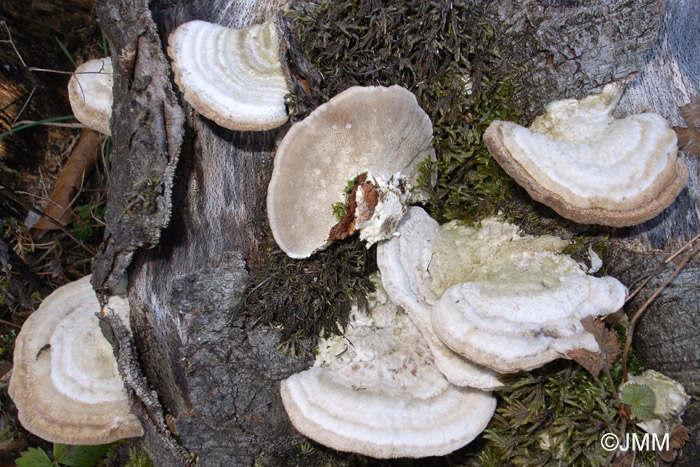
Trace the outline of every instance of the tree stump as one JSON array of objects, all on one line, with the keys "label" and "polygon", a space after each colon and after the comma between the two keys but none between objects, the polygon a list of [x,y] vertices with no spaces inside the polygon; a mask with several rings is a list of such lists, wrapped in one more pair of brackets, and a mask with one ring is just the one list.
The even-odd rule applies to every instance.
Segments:
[{"label": "tree stump", "polygon": [[[275,144],[288,127],[259,133],[227,131],[193,112],[177,93],[164,52],[166,35],[180,23],[197,18],[236,28],[257,23],[271,16],[284,2],[280,0],[233,0],[166,2],[151,5],[144,0],[98,0],[98,20],[110,43],[115,67],[113,133],[113,169],[104,246],[93,267],[93,284],[99,292],[128,293],[132,309],[133,346],[121,322],[109,316],[104,329],[114,344],[135,410],[146,426],[146,448],[158,465],[184,465],[189,461],[183,448],[197,456],[202,465],[250,465],[258,458],[273,461],[303,438],[290,425],[279,398],[279,380],[306,368],[311,362],[292,359],[275,350],[280,334],[274,329],[258,326],[238,305],[248,287],[248,274],[266,260],[258,227],[265,223],[265,196]],[[639,90],[651,82],[655,66],[660,73],[666,56],[679,57],[679,47],[690,47],[696,68],[678,72],[693,84],[682,95],[697,93],[697,37],[685,45],[674,41],[674,28],[683,27],[698,35],[686,18],[698,16],[693,0],[669,2],[665,10],[661,0],[607,0],[603,1],[504,0],[492,2],[490,17],[512,63],[528,64],[529,70],[521,82],[523,91],[516,96],[529,118],[539,112],[547,102],[563,97],[582,97],[608,82],[644,71],[624,100],[619,112],[640,108],[655,109],[674,122],[673,105],[684,104],[676,93],[667,98],[668,106],[654,105],[657,87]],[[691,169],[694,179],[678,201],[660,217],[636,228],[612,232],[619,244],[672,247],[698,228],[692,211],[698,200],[696,162]],[[644,333],[648,349],[659,343],[665,346],[659,357],[648,352],[649,361],[661,370],[676,352],[688,352],[698,341],[697,332],[681,344],[665,333]],[[687,384],[692,374],[697,382],[698,360],[696,356],[679,359],[671,375]],[[619,270],[628,285],[643,270],[632,267],[625,269],[615,255],[610,269]],[[697,284],[697,268],[685,272]],[[686,289],[677,291],[676,300],[685,300]],[[683,301],[683,320],[692,306]],[[652,251],[656,259],[664,252]],[[666,314],[662,320],[678,319]]]}]

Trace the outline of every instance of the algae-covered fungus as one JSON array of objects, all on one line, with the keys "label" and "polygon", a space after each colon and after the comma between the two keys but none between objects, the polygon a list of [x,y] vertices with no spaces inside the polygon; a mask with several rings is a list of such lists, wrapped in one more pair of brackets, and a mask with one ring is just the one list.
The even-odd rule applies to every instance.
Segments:
[{"label": "algae-covered fungus", "polygon": [[378,249],[378,263],[386,289],[392,299],[406,308],[416,321],[425,323],[420,329],[425,333],[433,332],[450,350],[476,364],[504,373],[535,368],[557,358],[567,358],[566,351],[582,348],[594,351],[600,350],[593,336],[584,329],[579,321],[586,316],[601,316],[617,311],[624,303],[627,290],[618,280],[609,277],[597,278],[588,275],[580,265],[561,252],[568,243],[554,236],[533,237],[519,234],[517,227],[494,218],[485,219],[479,227],[466,227],[454,221],[441,226],[418,207],[412,207],[399,225],[398,236],[380,245]]}]

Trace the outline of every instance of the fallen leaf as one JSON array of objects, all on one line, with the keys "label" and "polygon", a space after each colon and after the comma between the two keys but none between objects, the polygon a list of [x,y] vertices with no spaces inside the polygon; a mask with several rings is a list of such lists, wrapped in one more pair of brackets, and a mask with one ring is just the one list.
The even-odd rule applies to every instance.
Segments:
[{"label": "fallen leaf", "polygon": [[696,128],[700,127],[700,96],[694,96],[689,103],[679,108],[679,109],[687,123],[689,128]]},{"label": "fallen leaf", "polygon": [[690,156],[696,156],[700,155],[700,130],[681,127],[673,127],[673,130],[676,132],[678,140],[678,148],[684,151]]},{"label": "fallen leaf", "polygon": [[587,370],[592,375],[596,378],[598,378],[599,373],[606,367],[606,362],[602,354],[584,349],[576,349],[567,352],[567,355]]},{"label": "fallen leaf", "polygon": [[690,430],[682,425],[677,425],[672,428],[670,434],[668,448],[661,451],[657,452],[657,456],[662,460],[668,464],[672,463],[677,458],[677,452],[685,443],[689,438]]},{"label": "fallen leaf", "polygon": [[670,436],[669,444],[670,448],[676,450],[681,448],[689,438],[690,430],[686,427],[682,425],[675,425],[671,431]]},{"label": "fallen leaf", "polygon": [[585,330],[593,334],[601,350],[600,352],[594,352],[584,349],[577,349],[567,352],[567,355],[582,366],[596,378],[603,369],[610,368],[621,351],[621,346],[615,334],[605,326],[602,320],[590,316],[580,320]]},{"label": "fallen leaf", "polygon": [[[49,203],[44,211],[47,216],[59,221],[62,225],[66,225],[70,206],[77,197],[82,186],[85,177],[94,167],[100,135],[95,130],[85,129],[68,159],[52,192]],[[58,229],[59,227],[44,215],[32,228],[36,231],[41,231]]]}]

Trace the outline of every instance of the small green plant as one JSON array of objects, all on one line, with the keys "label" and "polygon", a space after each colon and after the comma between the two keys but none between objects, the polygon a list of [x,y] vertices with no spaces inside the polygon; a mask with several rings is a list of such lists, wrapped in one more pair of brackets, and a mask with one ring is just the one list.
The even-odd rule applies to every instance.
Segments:
[{"label": "small green plant", "polygon": [[633,384],[627,384],[624,388],[621,394],[621,399],[623,403],[629,405],[632,413],[636,418],[643,421],[652,418],[654,409],[656,404],[656,396],[652,389],[647,385]]},{"label": "small green plant", "polygon": [[56,466],[85,467],[92,467],[102,460],[109,449],[111,445],[87,446],[69,446],[53,443],[52,458],[40,447],[36,448],[30,447],[27,451],[22,453],[22,456],[15,461],[18,467],[52,467]]},{"label": "small green plant", "polygon": [[346,201],[337,203],[332,206],[332,210],[333,214],[339,222],[344,216],[346,214],[349,207],[349,200],[347,199],[356,183],[360,174],[359,174],[354,177],[348,180],[345,187],[343,191],[346,197]]},{"label": "small green plant", "polygon": [[140,445],[139,447],[129,448],[129,461],[125,467],[152,467],[153,465],[148,455]]}]

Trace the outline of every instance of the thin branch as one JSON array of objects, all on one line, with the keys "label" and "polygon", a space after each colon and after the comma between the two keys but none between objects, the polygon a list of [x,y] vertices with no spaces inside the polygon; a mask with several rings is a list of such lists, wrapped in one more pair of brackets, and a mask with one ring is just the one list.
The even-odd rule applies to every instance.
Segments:
[{"label": "thin branch", "polygon": [[669,256],[663,262],[653,273],[649,274],[637,288],[632,292],[628,296],[625,301],[626,303],[630,301],[637,293],[643,289],[646,285],[653,277],[661,272],[665,267],[665,265],[669,263],[685,250],[691,246],[694,242],[700,239],[700,233],[699,233],[684,245]]},{"label": "thin branch", "polygon": [[28,97],[23,105],[13,120],[10,125],[10,127],[14,127],[17,121],[24,111],[28,105],[32,98],[37,88],[38,87],[34,86],[31,91]]},{"label": "thin branch", "polygon": [[65,120],[73,119],[76,117],[72,116],[66,116],[54,117],[25,124],[11,129],[1,134],[0,135],[0,139],[21,130],[35,126],[55,122]]},{"label": "thin branch", "polygon": [[623,382],[627,382],[628,378],[627,357],[630,348],[636,323],[640,318],[644,312],[678,274],[700,248],[700,242],[697,242],[680,263],[673,272],[632,317],[627,333],[622,358]]},{"label": "thin branch", "polygon": [[5,319],[0,319],[0,324],[2,324],[21,329],[21,326],[16,324],[9,321],[3,320]]},{"label": "thin branch", "polygon": [[0,21],[0,22],[4,27],[8,35],[8,39],[0,41],[1,42],[9,43],[7,42],[9,42],[20,61],[25,68],[28,68],[21,55],[16,47],[12,38],[12,36],[11,32],[9,28],[4,20]]}]

